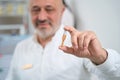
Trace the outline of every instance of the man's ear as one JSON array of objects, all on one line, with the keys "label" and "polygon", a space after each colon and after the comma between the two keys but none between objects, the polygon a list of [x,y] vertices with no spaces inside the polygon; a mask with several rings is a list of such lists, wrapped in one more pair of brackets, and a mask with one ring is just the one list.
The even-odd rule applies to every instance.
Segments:
[{"label": "man's ear", "polygon": [[62,10],[62,14],[63,14],[65,10],[65,5]]}]

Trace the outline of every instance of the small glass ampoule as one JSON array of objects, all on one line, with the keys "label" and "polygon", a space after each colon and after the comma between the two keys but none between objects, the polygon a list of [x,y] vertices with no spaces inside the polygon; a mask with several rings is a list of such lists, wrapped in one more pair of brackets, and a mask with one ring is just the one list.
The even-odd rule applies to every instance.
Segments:
[{"label": "small glass ampoule", "polygon": [[65,38],[66,40],[66,35],[67,31],[64,31],[62,38],[62,41],[61,46],[65,45],[64,44]]}]

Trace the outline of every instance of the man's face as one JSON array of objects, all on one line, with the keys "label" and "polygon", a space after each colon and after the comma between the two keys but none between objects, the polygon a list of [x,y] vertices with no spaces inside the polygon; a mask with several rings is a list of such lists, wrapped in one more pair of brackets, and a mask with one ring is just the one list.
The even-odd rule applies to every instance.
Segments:
[{"label": "man's face", "polygon": [[62,14],[64,10],[64,5],[62,4],[62,0],[30,0],[30,10],[31,14],[32,22],[35,27],[35,28],[39,34],[41,38],[46,38],[51,36],[54,35],[54,34],[59,27],[60,26],[61,18]]}]

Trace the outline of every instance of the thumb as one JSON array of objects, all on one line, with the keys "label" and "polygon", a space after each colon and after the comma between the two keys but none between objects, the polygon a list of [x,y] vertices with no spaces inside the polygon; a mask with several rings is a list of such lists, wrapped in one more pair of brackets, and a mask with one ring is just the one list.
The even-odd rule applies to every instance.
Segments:
[{"label": "thumb", "polygon": [[59,46],[59,49],[65,52],[66,53],[68,53],[73,54],[74,50],[72,47],[63,46]]}]

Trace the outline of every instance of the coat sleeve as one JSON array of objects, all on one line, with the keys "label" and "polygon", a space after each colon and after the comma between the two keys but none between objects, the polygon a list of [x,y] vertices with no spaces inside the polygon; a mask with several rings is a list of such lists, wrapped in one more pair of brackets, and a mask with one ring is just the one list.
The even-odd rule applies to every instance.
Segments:
[{"label": "coat sleeve", "polygon": [[91,73],[92,73],[99,77],[100,80],[120,80],[120,54],[117,52],[111,49],[106,49],[108,53],[108,57],[106,61],[102,64],[101,65],[97,65],[93,64],[90,60],[85,60],[84,63],[85,68]]}]

